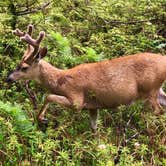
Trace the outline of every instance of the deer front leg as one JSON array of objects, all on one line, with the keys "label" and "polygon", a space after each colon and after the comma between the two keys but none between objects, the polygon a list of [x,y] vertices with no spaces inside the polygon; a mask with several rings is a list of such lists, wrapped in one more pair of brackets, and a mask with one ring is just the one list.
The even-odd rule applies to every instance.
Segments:
[{"label": "deer front leg", "polygon": [[74,92],[73,90],[73,94],[70,95],[72,102],[73,105],[71,106],[78,112],[79,112],[83,109],[85,104],[84,103],[84,94],[80,92],[78,93],[74,93]]},{"label": "deer front leg", "polygon": [[40,113],[39,111],[38,120],[42,122],[43,122],[47,119],[45,119],[45,114],[47,109],[50,102],[53,102],[61,105],[67,107],[71,107],[72,105],[71,101],[69,101],[69,99],[63,96],[56,95],[52,94],[48,95],[45,99],[45,101],[43,107],[42,106]]}]

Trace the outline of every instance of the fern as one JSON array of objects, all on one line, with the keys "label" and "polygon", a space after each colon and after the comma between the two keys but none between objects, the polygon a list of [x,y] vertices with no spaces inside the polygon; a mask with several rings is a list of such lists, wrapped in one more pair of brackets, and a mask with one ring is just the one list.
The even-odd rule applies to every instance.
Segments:
[{"label": "fern", "polygon": [[2,103],[4,102],[0,101],[0,116],[2,116],[6,115],[6,118],[10,118],[13,124],[14,128],[14,130],[24,135],[28,135],[28,132],[32,131],[34,128],[34,127],[30,121],[31,120],[28,120],[26,115],[23,111],[20,106],[12,105],[12,104],[8,102],[6,103]]}]

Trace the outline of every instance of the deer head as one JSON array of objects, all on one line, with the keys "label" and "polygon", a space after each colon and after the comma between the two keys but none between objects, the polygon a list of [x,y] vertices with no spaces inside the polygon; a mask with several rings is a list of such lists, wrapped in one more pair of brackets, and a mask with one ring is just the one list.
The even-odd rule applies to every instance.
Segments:
[{"label": "deer head", "polygon": [[14,82],[14,81],[26,79],[26,80],[31,79],[37,79],[39,74],[39,63],[42,58],[47,54],[47,48],[45,47],[41,48],[40,45],[41,42],[45,35],[45,32],[41,31],[37,39],[34,39],[32,38],[33,26],[28,24],[27,33],[20,31],[22,30],[17,29],[12,33],[20,38],[20,39],[28,44],[27,48],[24,54],[20,63],[14,71],[8,76],[7,81],[8,82]]}]

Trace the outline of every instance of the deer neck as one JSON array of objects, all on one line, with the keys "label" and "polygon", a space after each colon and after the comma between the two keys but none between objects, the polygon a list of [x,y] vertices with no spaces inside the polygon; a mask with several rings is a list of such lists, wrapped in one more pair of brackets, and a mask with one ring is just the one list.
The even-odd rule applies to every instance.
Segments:
[{"label": "deer neck", "polygon": [[39,63],[39,71],[40,73],[39,78],[39,82],[52,92],[56,92],[55,91],[57,87],[57,81],[60,76],[61,75],[63,70],[58,69],[47,62],[43,60],[42,59]]}]

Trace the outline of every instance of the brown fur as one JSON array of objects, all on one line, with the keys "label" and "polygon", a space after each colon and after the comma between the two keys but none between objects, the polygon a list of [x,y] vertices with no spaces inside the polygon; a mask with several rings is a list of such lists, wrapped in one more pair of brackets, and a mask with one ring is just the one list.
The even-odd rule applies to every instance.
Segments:
[{"label": "brown fur", "polygon": [[[138,98],[143,97],[151,97],[155,92],[159,90],[166,77],[166,57],[160,55],[145,53],[114,59],[109,61],[105,61],[97,63],[86,64],[80,65],[68,70],[59,70],[47,64],[46,62],[42,61],[40,63],[41,82],[46,85],[50,89],[53,94],[57,91],[59,95],[65,95],[69,99],[73,101],[74,104],[76,101],[80,108],[81,106],[88,104],[92,104],[88,97],[88,100],[85,95],[88,90],[90,90],[96,95],[96,99],[99,105],[104,108],[113,107],[117,106],[121,104],[127,104]],[[44,66],[50,66],[47,68]],[[81,95],[83,97],[77,97]]]}]

